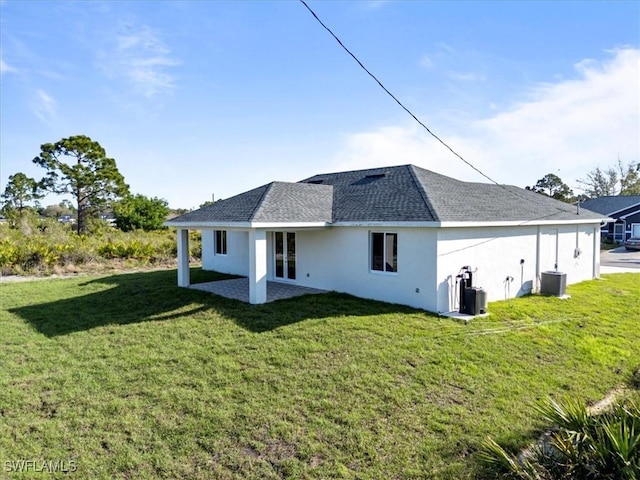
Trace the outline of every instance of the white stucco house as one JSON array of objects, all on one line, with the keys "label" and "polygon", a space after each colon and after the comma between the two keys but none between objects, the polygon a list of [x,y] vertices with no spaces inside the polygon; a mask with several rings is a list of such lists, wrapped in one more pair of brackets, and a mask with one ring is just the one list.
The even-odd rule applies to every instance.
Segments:
[{"label": "white stucco house", "polygon": [[484,288],[489,301],[512,297],[538,291],[542,272],[556,269],[566,274],[568,284],[598,277],[600,264],[600,227],[608,217],[513,186],[463,182],[411,165],[345,172],[320,174],[296,183],[273,182],[170,220],[165,224],[178,230],[178,286],[189,286],[188,230],[194,229],[202,231],[202,268],[249,277],[249,302],[256,304],[265,303],[267,280],[347,293],[361,297],[402,304],[440,313],[456,310],[456,278],[463,266],[472,266],[474,285]]}]

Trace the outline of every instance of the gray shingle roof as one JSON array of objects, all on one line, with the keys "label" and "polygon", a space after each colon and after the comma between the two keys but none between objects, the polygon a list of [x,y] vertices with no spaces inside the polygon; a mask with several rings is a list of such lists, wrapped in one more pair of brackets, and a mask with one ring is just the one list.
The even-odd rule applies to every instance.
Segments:
[{"label": "gray shingle roof", "polygon": [[169,221],[166,223],[185,222],[241,223],[252,222],[331,222],[332,214],[333,190],[331,186],[280,182],[273,182],[227,199],[221,200],[197,210],[185,214]]},{"label": "gray shingle roof", "polygon": [[608,215],[630,207],[636,205],[640,205],[640,195],[634,196],[610,196],[600,197],[588,200],[582,203],[582,207],[606,215]]},{"label": "gray shingle roof", "polygon": [[464,182],[411,165],[381,168],[315,175],[298,183],[274,182],[173,219],[167,224],[186,222],[263,222],[268,223],[291,222],[322,222],[326,223],[357,222],[482,222],[556,220],[602,220],[604,215],[581,208],[579,216],[576,207],[543,195],[512,186]]}]

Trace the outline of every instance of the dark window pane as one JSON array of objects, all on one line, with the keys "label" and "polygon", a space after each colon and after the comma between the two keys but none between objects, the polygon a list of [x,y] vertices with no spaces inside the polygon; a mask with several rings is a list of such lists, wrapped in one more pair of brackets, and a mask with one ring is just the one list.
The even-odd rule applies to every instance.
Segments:
[{"label": "dark window pane", "polygon": [[284,255],[283,232],[275,232],[275,276],[279,278],[284,278]]},{"label": "dark window pane", "polygon": [[216,230],[215,233],[215,254],[226,254],[227,250],[226,231]]},{"label": "dark window pane", "polygon": [[372,257],[371,270],[384,271],[384,233],[371,233],[371,252]]},{"label": "dark window pane", "polygon": [[296,254],[295,233],[287,233],[287,278],[292,279],[296,279]]}]

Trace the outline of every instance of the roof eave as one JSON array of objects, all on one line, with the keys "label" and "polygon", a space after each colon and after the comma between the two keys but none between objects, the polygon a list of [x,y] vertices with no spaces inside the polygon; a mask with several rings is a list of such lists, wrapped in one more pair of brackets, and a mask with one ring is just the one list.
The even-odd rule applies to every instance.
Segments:
[{"label": "roof eave", "polygon": [[267,229],[300,228],[323,228],[331,225],[331,223],[322,221],[314,222],[262,222],[225,222],[191,221],[186,222],[182,221],[177,222],[167,221],[163,225],[168,227],[196,229]]},{"label": "roof eave", "polygon": [[533,225],[538,226],[565,224],[571,224],[575,225],[582,224],[591,224],[614,221],[615,220],[607,217],[600,218],[553,219],[543,220],[526,220],[504,221],[451,221],[441,222],[441,227],[446,228],[474,227],[515,226],[529,226]]}]

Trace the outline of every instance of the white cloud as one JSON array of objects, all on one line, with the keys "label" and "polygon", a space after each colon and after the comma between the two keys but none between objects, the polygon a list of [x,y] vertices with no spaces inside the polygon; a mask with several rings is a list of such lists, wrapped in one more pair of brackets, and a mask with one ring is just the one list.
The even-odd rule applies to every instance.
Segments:
[{"label": "white cloud", "polygon": [[[425,119],[425,123],[466,159],[498,182],[529,186],[548,173],[556,173],[573,188],[576,180],[597,166],[609,166],[615,163],[619,154],[623,162],[640,160],[640,49],[624,48],[608,53],[612,56],[604,61],[584,60],[575,65],[575,78],[539,85],[529,91],[528,100],[501,111],[497,111],[489,117],[466,122],[462,121],[449,129],[456,134],[439,131],[436,120]],[[336,169],[354,169],[375,166],[410,163],[461,179],[486,181],[453,155],[416,124],[407,120],[405,124],[384,126],[372,131],[351,134],[346,138],[344,149],[335,156],[334,163]]]},{"label": "white cloud", "polygon": [[31,108],[33,113],[42,121],[48,123],[54,119],[56,115],[56,106],[57,104],[53,97],[43,90],[37,90],[34,98],[31,102]]},{"label": "white cloud", "polygon": [[148,26],[144,25],[135,29],[130,26],[123,26],[114,39],[115,43],[109,52],[103,52],[100,56],[102,69],[111,77],[124,77],[135,89],[146,97],[151,98],[162,92],[172,89],[175,85],[174,77],[167,70],[171,67],[177,66],[179,62],[171,56],[169,49],[156,32]]},{"label": "white cloud", "polygon": [[1,58],[0,59],[0,74],[10,73],[14,73],[18,71],[17,70],[9,65]]}]

